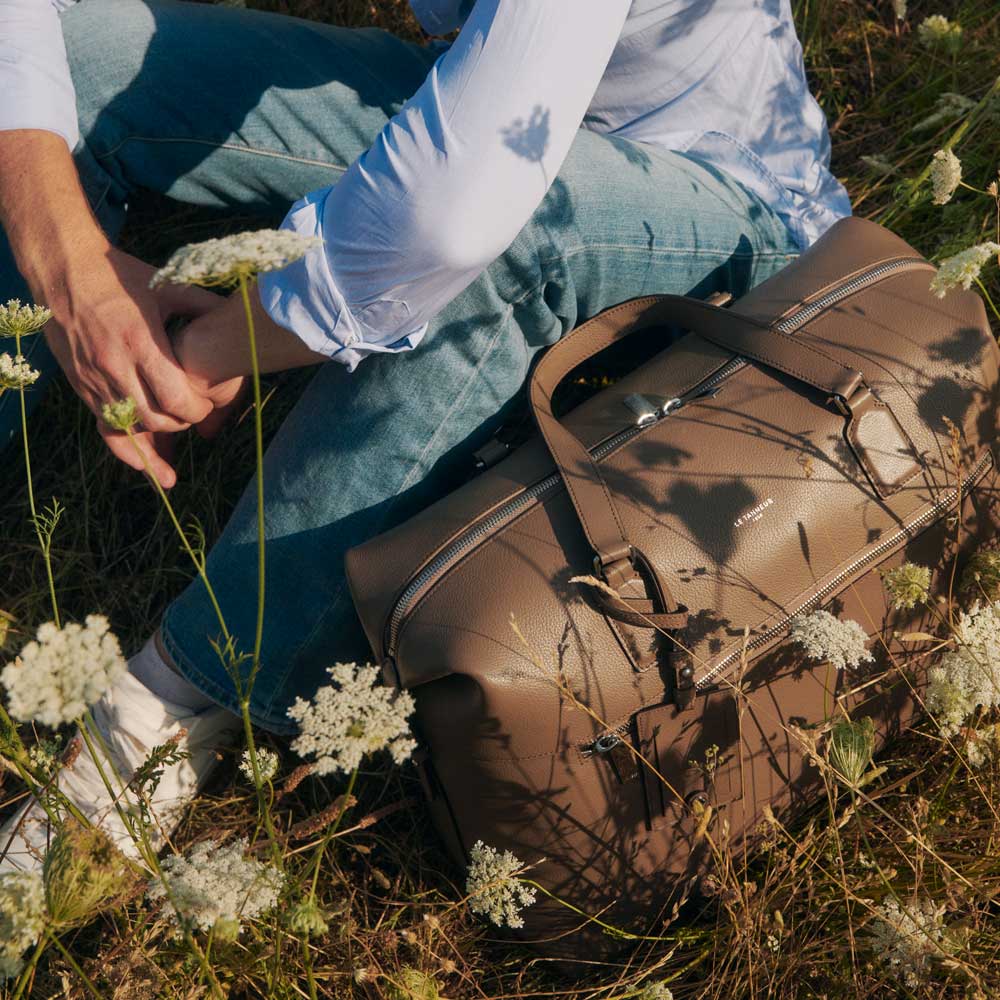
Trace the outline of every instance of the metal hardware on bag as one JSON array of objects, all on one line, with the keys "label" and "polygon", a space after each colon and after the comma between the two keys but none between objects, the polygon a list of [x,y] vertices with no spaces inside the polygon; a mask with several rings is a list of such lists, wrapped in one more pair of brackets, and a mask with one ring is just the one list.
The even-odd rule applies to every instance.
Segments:
[{"label": "metal hardware on bag", "polygon": [[687,662],[675,669],[674,703],[679,711],[686,711],[692,706],[696,690],[694,678],[695,670],[691,663]]},{"label": "metal hardware on bag", "polygon": [[491,467],[504,458],[512,449],[512,445],[497,438],[493,438],[473,454],[474,465],[476,470],[481,472]]},{"label": "metal hardware on bag", "polygon": [[638,767],[635,756],[624,737],[629,728],[627,723],[614,730],[604,733],[591,743],[580,748],[581,757],[588,759],[597,755],[608,760],[618,779],[623,783],[638,778]]},{"label": "metal hardware on bag", "polygon": [[631,393],[624,397],[622,402],[636,417],[636,425],[642,427],[655,422],[658,418],[661,407],[647,397],[640,393]]},{"label": "metal hardware on bag", "polygon": [[704,810],[709,804],[709,797],[705,791],[697,791],[689,794],[685,797],[685,803],[691,812],[696,812],[696,806],[698,810]]}]

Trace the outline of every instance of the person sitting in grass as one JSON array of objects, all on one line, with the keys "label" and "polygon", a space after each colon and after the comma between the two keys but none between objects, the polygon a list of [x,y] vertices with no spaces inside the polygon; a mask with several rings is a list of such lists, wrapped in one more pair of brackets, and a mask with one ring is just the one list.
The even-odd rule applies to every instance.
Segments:
[{"label": "person sitting in grass", "polygon": [[[52,309],[44,336],[25,342],[29,363],[44,373],[31,395],[60,368],[91,411],[127,396],[136,401],[141,459],[123,433],[102,422],[104,442],[127,465],[149,468],[165,489],[177,480],[171,459],[173,437],[192,427],[211,435],[231,411],[250,368],[242,303],[199,288],[150,284],[153,267],[115,247],[131,198],[145,188],[194,204],[281,217],[288,231],[322,239],[290,267],[263,275],[251,293],[261,365],[266,372],[317,364],[317,372],[266,453],[267,600],[261,659],[250,708],[254,723],[279,734],[293,729],[287,710],[296,696],[312,694],[334,661],[365,661],[370,654],[343,578],[344,551],[406,519],[463,480],[478,449],[513,409],[538,352],[605,307],[648,293],[741,294],[782,267],[851,208],[830,170],[825,116],[810,94],[788,0],[412,0],[413,12],[434,39],[421,46],[380,30],[349,29],[228,6],[151,0],[0,0],[0,217],[7,240],[0,249],[0,301],[17,296]],[[193,756],[168,768],[160,785],[164,827],[204,780],[237,721],[235,688],[211,645],[219,627],[203,585],[196,579],[166,610],[160,626],[93,714],[125,778],[149,750],[173,735]],[[253,645],[256,609],[246,586],[256,575],[256,498],[249,491],[211,552],[207,567],[229,627],[242,649]],[[110,829],[120,824],[86,751],[59,778],[65,795]],[[36,805],[7,821],[4,866],[38,866],[49,831]],[[8,440],[21,415],[10,392],[0,401],[0,441]],[[173,339],[165,329],[174,316],[190,320]]]}]

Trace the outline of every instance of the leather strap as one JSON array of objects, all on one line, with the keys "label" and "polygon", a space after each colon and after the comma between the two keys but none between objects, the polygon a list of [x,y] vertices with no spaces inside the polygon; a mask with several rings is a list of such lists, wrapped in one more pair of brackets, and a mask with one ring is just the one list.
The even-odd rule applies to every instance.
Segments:
[{"label": "leather strap", "polygon": [[[864,376],[816,348],[747,317],[712,304],[682,296],[660,295],[637,298],[611,308],[578,327],[548,350],[537,365],[530,382],[529,397],[539,429],[566,486],[584,532],[595,553],[595,564],[611,587],[617,590],[626,579],[634,578],[634,553],[611,495],[597,466],[582,443],[553,415],[552,394],[565,377],[581,363],[633,333],[654,326],[686,328],[718,346],[782,372],[829,395],[850,416],[850,397],[865,387]],[[621,617],[626,609],[617,607],[607,613],[631,623],[632,615]],[[677,607],[659,580],[669,613]]]}]

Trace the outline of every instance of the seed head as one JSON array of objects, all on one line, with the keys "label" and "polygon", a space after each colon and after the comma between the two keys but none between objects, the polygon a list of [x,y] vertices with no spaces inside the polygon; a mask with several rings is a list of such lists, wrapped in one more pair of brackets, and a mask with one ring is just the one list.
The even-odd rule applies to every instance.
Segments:
[{"label": "seed head", "polygon": [[127,431],[138,423],[138,415],[135,400],[131,397],[126,397],[120,400],[109,403],[105,403],[102,407],[102,419],[112,428],[121,431]]},{"label": "seed head", "polygon": [[938,150],[933,157],[930,176],[932,184],[932,200],[935,205],[945,205],[950,201],[961,182],[962,176],[962,164],[958,157],[950,150]]},{"label": "seed head", "polygon": [[968,598],[984,600],[992,602],[1000,599],[1000,551],[979,551],[971,557],[962,575],[960,582],[960,589]]},{"label": "seed head", "polygon": [[296,905],[291,911],[288,918],[288,926],[293,933],[306,937],[321,937],[327,933],[329,929],[326,913],[313,901],[307,900]]},{"label": "seed head", "polygon": [[912,609],[918,603],[922,604],[928,599],[930,583],[930,569],[908,562],[882,573],[883,584],[889,596],[893,607],[900,610]]},{"label": "seed head", "polygon": [[875,738],[873,721],[867,717],[857,721],[843,718],[834,724],[829,734],[828,751],[829,762],[839,779],[849,788],[858,787],[872,760]]}]

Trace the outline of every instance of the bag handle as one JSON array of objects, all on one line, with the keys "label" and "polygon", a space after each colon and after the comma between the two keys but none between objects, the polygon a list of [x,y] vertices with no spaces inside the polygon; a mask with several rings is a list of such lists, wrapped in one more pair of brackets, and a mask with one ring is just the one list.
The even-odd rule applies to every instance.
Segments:
[{"label": "bag handle", "polygon": [[[657,295],[633,299],[602,312],[553,345],[542,357],[531,378],[529,393],[532,410],[544,440],[561,475],[586,536],[595,554],[594,569],[615,590],[637,575],[635,554],[611,495],[597,466],[582,443],[553,415],[552,394],[565,377],[581,363],[628,336],[651,326],[680,326],[729,351],[778,370],[827,394],[845,415],[851,417],[851,399],[857,394],[867,401],[872,399],[861,372],[847,367],[820,350],[764,324],[711,303],[676,295]],[[659,580],[668,613],[678,607]],[[613,607],[604,609],[615,618]]]}]

